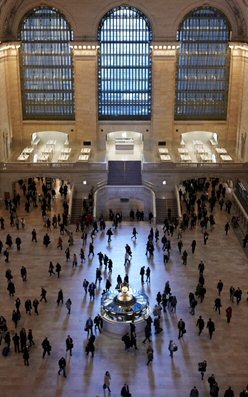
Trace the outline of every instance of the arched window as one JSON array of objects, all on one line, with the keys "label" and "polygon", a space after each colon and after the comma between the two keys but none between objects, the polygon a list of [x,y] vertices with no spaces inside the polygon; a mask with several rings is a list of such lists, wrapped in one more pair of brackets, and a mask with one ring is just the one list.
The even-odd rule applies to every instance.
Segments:
[{"label": "arched window", "polygon": [[183,20],[179,28],[178,37],[180,44],[177,59],[176,90],[175,107],[175,119],[189,119],[194,120],[203,119],[222,120],[226,119],[228,94],[229,72],[229,48],[230,28],[226,17],[219,11],[213,8],[207,7],[203,7],[194,10]]},{"label": "arched window", "polygon": [[150,44],[152,37],[152,33],[150,24],[147,18],[138,10],[134,8],[126,6],[122,6],[113,9],[104,16],[100,23],[98,33],[98,39],[100,43],[98,68],[99,119],[150,119],[151,115],[151,51]]},{"label": "arched window", "polygon": [[55,9],[44,6],[33,10],[23,20],[20,28],[21,50],[20,55],[22,83],[22,95],[23,119],[74,119],[74,114],[73,66],[73,60],[70,47],[70,43],[73,38],[73,33],[68,23],[62,14]]}]

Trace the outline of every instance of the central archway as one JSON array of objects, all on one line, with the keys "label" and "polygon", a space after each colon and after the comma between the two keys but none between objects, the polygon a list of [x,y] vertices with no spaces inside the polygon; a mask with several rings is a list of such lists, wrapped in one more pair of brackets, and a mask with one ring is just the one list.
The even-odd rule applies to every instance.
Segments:
[{"label": "central archway", "polygon": [[142,161],[143,157],[143,136],[141,133],[133,131],[114,131],[116,132],[111,132],[107,134],[106,147],[106,161],[113,160],[118,160],[122,161],[135,160]]}]

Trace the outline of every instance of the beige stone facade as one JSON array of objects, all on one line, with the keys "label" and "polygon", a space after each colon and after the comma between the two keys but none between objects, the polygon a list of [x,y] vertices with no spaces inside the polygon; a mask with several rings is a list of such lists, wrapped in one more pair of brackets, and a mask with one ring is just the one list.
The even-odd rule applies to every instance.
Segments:
[{"label": "beige stone facade", "polygon": [[[76,116],[74,122],[25,122],[22,118],[21,87],[20,80],[18,30],[23,17],[36,6],[38,2],[30,1],[25,2],[9,0],[1,3],[0,23],[1,51],[0,61],[1,73],[1,115],[0,122],[1,140],[3,140],[3,132],[8,135],[10,143],[18,144],[29,141],[31,132],[50,129],[70,133],[72,139],[78,141],[88,138],[94,142],[101,140],[98,120],[97,95],[97,33],[98,25],[103,15],[118,4],[95,1],[85,3],[75,0],[68,3],[61,0],[48,3],[63,13],[71,25],[74,32],[75,41],[73,44],[74,48],[75,96]],[[162,139],[169,140],[177,139],[181,131],[189,131],[201,128],[211,131],[217,130],[223,140],[238,143],[245,129],[246,111],[244,104],[247,96],[245,86],[247,79],[246,60],[248,48],[244,44],[247,40],[247,26],[246,22],[247,8],[246,2],[238,1],[211,1],[208,5],[219,8],[227,17],[230,23],[232,32],[230,77],[229,92],[228,115],[226,122],[174,122],[174,113],[176,50],[176,35],[178,27],[183,18],[195,7],[200,6],[200,2],[182,1],[169,2],[156,0],[151,3],[144,1],[135,2],[131,4],[141,10],[150,20],[153,32],[153,53],[152,57],[153,79],[153,92],[152,119],[142,132],[150,144]],[[111,131],[111,123],[105,124],[105,128]],[[129,124],[124,123],[123,128],[132,129]],[[3,145],[1,145],[1,157],[4,157]],[[158,43],[158,49],[155,48]]]}]

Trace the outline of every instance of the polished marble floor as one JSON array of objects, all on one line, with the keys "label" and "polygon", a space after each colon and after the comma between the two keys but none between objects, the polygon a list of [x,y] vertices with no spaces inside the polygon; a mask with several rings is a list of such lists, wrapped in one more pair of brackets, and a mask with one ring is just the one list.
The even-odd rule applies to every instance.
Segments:
[{"label": "polished marble floor", "polygon": [[[2,254],[0,258],[0,314],[6,318],[13,336],[14,328],[11,317],[15,299],[18,295],[22,301],[20,322],[16,330],[32,328],[35,344],[30,351],[30,367],[24,366],[22,354],[15,353],[12,344],[10,355],[6,357],[0,356],[0,397],[8,397],[71,397],[83,396],[92,397],[105,395],[102,388],[104,374],[107,369],[111,374],[111,397],[120,396],[120,390],[124,382],[128,382],[133,397],[187,397],[192,387],[196,384],[201,397],[209,396],[207,377],[214,373],[219,384],[221,397],[228,385],[232,385],[236,397],[248,382],[247,359],[248,340],[247,325],[248,304],[245,293],[248,289],[248,268],[247,257],[233,230],[226,236],[224,230],[227,214],[216,209],[215,215],[216,223],[214,230],[210,232],[207,245],[203,245],[203,238],[199,226],[194,230],[186,230],[183,235],[183,244],[189,253],[187,266],[183,266],[177,247],[177,232],[171,239],[172,251],[169,263],[165,266],[163,262],[163,253],[161,243],[157,243],[153,259],[149,259],[145,254],[145,248],[150,226],[147,222],[135,223],[138,233],[136,242],[131,240],[133,222],[123,222],[114,234],[111,244],[108,245],[105,233],[98,232],[95,242],[95,257],[72,269],[72,262],[66,262],[64,251],[67,245],[67,236],[62,236],[64,246],[62,251],[57,248],[58,230],[50,231],[51,245],[46,249],[41,242],[45,232],[42,222],[39,208],[32,208],[29,214],[25,213],[22,205],[18,212],[19,217],[24,216],[26,221],[25,231],[9,227],[7,220],[7,211],[1,207],[0,213],[6,220],[6,229],[0,232],[0,238],[4,243],[7,232],[11,234],[14,241],[18,234],[22,240],[21,249],[18,253],[15,246],[11,249],[9,265],[5,263]],[[149,296],[151,307],[155,305],[157,292],[163,290],[166,281],[169,280],[173,293],[178,297],[177,313],[163,314],[161,320],[163,332],[158,335],[152,334],[152,344],[154,351],[154,361],[147,367],[146,362],[146,346],[142,344],[143,332],[137,335],[138,350],[125,351],[121,340],[122,334],[118,335],[104,331],[96,337],[96,349],[94,358],[86,356],[84,350],[87,338],[84,328],[86,319],[99,313],[101,292],[108,274],[103,273],[102,285],[97,290],[95,302],[90,302],[89,297],[84,295],[82,284],[85,277],[90,281],[94,281],[98,258],[96,254],[100,250],[108,255],[113,261],[112,285],[115,286],[117,274],[124,276],[124,256],[126,243],[130,244],[133,251],[133,257],[129,270],[130,285],[137,289],[141,288],[139,270],[142,265],[151,266],[151,283],[143,286],[144,292]],[[198,280],[198,264],[202,258],[206,264],[205,276],[207,292],[204,302],[197,305],[195,316],[189,314],[188,297],[189,291],[194,291]],[[226,323],[225,310],[229,303],[229,288],[231,284],[244,290],[240,305],[233,303],[233,316],[230,324]],[[42,285],[47,291],[47,303],[41,302],[39,306],[39,316],[25,314],[24,301],[28,298],[39,298]],[[210,315],[214,321],[216,330],[210,342],[206,328],[199,337],[195,323],[200,314],[207,321]],[[213,309],[214,300],[217,295],[216,285],[220,277],[224,283],[221,314],[217,314]],[[15,298],[9,296],[6,289],[5,270],[9,267],[12,271],[16,288]],[[59,288],[64,292],[64,302],[69,296],[72,301],[71,315],[68,315],[65,305],[57,307],[56,301]],[[74,244],[71,248],[71,253],[79,254],[82,243],[80,232],[75,232],[75,226],[71,224],[70,229],[74,234]],[[48,266],[50,259],[56,264],[58,260],[62,266],[61,279],[56,276],[49,277]],[[47,336],[52,346],[51,355],[42,359],[41,341]],[[67,361],[67,378],[58,375],[58,359],[64,354]],[[177,322],[181,318],[185,321],[187,331],[184,338],[178,341]],[[72,357],[65,353],[65,340],[68,334],[74,339],[74,347]],[[207,360],[207,372],[203,382],[198,371],[198,362]],[[168,344],[171,338],[179,345],[173,359],[169,357]],[[20,269],[24,264],[29,272],[27,281],[23,282],[20,276]],[[60,212],[60,198],[56,197],[51,214]],[[39,241],[31,243],[31,231],[35,226]],[[195,254],[191,254],[191,240],[196,238],[197,244]],[[162,237],[162,226],[158,225]],[[87,243],[86,258],[88,253]]]}]

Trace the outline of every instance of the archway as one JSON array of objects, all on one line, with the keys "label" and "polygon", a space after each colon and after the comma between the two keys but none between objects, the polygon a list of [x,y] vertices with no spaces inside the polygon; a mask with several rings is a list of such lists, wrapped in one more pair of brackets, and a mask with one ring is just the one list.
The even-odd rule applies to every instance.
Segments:
[{"label": "archway", "polygon": [[[33,157],[33,162],[38,162],[42,161],[51,162],[55,162],[59,161],[60,155],[61,157],[62,152],[68,156],[67,160],[69,159],[70,149],[68,148],[69,142],[69,137],[67,133],[56,131],[40,131],[32,133],[31,142],[32,148],[34,148]],[[68,153],[64,151],[67,149]]]},{"label": "archway", "polygon": [[122,161],[135,160],[141,161],[143,157],[143,137],[141,133],[133,131],[114,131],[116,132],[111,132],[107,134],[106,148],[106,161],[113,160],[118,160]]},{"label": "archway", "polygon": [[216,132],[204,131],[192,131],[186,132],[181,134],[181,140],[180,144],[185,147],[190,156],[191,159],[196,162],[211,162],[216,163],[218,159],[216,155],[216,147],[218,144],[218,135]]}]

